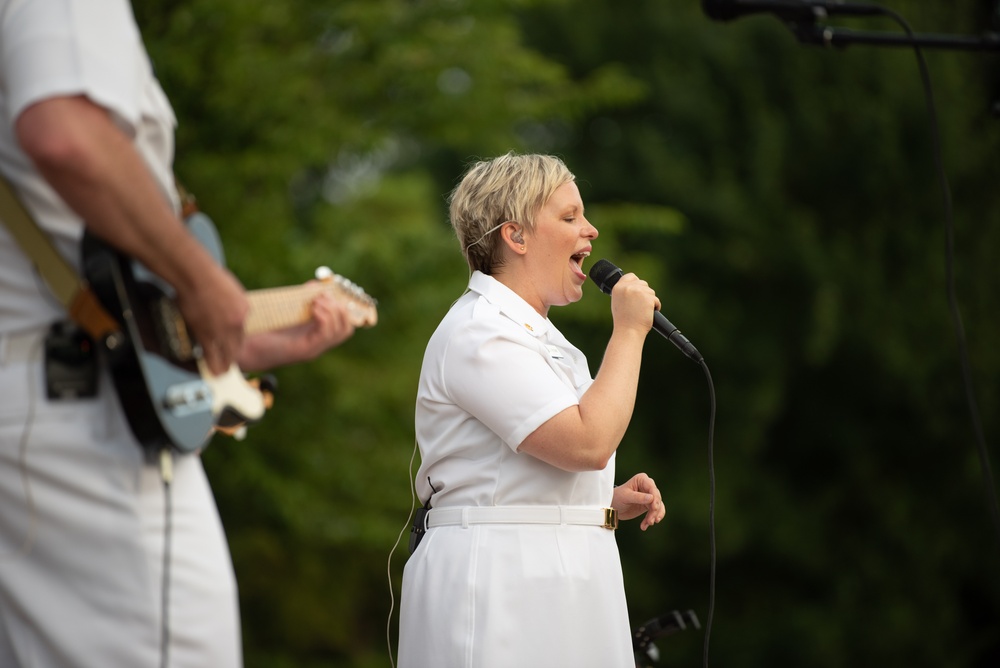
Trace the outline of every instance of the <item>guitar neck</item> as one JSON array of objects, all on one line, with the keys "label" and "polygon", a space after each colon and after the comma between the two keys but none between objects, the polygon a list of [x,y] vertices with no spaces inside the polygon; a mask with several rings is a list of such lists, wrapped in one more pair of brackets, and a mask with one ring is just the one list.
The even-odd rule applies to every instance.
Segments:
[{"label": "guitar neck", "polygon": [[311,302],[325,289],[320,285],[307,284],[248,291],[247,296],[251,308],[246,320],[245,328],[246,334],[252,334],[280,329],[308,322],[311,318]]},{"label": "guitar neck", "polygon": [[334,274],[321,280],[300,285],[269,288],[247,292],[250,309],[245,326],[245,333],[252,334],[285,328],[308,322],[311,318],[311,303],[321,293],[327,293],[334,299],[346,305],[349,320],[354,327],[373,327],[377,322],[376,302],[359,287],[341,276]]}]

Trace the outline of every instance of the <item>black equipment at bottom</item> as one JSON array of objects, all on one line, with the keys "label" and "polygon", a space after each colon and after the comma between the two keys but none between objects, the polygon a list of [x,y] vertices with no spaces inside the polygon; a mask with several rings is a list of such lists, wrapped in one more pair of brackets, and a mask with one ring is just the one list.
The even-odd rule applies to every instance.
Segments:
[{"label": "black equipment at bottom", "polygon": [[652,642],[658,638],[665,637],[686,629],[690,626],[697,630],[701,630],[701,625],[694,611],[688,610],[683,612],[676,610],[669,613],[649,620],[633,631],[633,651],[635,656],[636,668],[653,668],[659,661],[659,648]]}]

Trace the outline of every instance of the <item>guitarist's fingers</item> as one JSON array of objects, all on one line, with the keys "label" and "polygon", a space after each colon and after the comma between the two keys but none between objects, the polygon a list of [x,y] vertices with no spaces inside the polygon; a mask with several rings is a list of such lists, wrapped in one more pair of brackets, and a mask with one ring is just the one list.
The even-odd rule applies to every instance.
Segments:
[{"label": "guitarist's fingers", "polygon": [[203,346],[203,356],[210,372],[215,375],[220,375],[226,372],[230,367],[235,358],[235,354],[228,351],[220,341],[212,341],[207,346]]},{"label": "guitarist's fingers", "polygon": [[230,330],[229,335],[219,339],[215,339],[211,348],[211,356],[206,359],[210,370],[217,375],[227,372],[236,361],[240,353],[244,339],[242,324],[236,331]]},{"label": "guitarist's fingers", "polygon": [[338,345],[353,335],[355,328],[352,322],[347,304],[333,299],[328,295],[321,293],[314,300],[311,307],[313,319],[317,323],[320,336],[319,344],[323,350]]},{"label": "guitarist's fingers", "polygon": [[241,349],[244,336],[244,324],[249,306],[241,285],[228,271],[216,265],[205,273],[205,280],[188,290],[178,290],[178,305],[195,338],[201,345],[205,363],[211,373],[217,375],[227,372],[236,359]]}]

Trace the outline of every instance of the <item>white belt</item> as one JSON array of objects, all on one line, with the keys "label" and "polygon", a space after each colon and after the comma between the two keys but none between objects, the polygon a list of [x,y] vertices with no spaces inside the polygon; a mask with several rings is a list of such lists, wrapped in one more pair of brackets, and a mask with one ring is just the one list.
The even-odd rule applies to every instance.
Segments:
[{"label": "white belt", "polygon": [[43,328],[6,334],[0,334],[0,364],[15,362],[22,362],[38,360],[43,357],[44,339],[47,333]]},{"label": "white belt", "polygon": [[466,527],[472,524],[556,524],[596,526],[612,530],[617,529],[617,510],[610,508],[560,506],[476,506],[474,507],[455,507],[433,508],[428,511],[425,522],[427,528],[448,525],[459,525]]}]

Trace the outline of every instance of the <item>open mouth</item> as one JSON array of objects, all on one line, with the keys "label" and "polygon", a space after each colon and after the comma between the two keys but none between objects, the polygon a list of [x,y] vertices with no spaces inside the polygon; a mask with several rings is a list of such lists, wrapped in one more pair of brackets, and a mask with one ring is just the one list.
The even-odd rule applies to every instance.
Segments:
[{"label": "open mouth", "polygon": [[583,277],[585,281],[586,276],[582,268],[583,261],[590,255],[590,250],[586,250],[577,253],[571,256],[571,264],[575,269],[579,276]]}]

